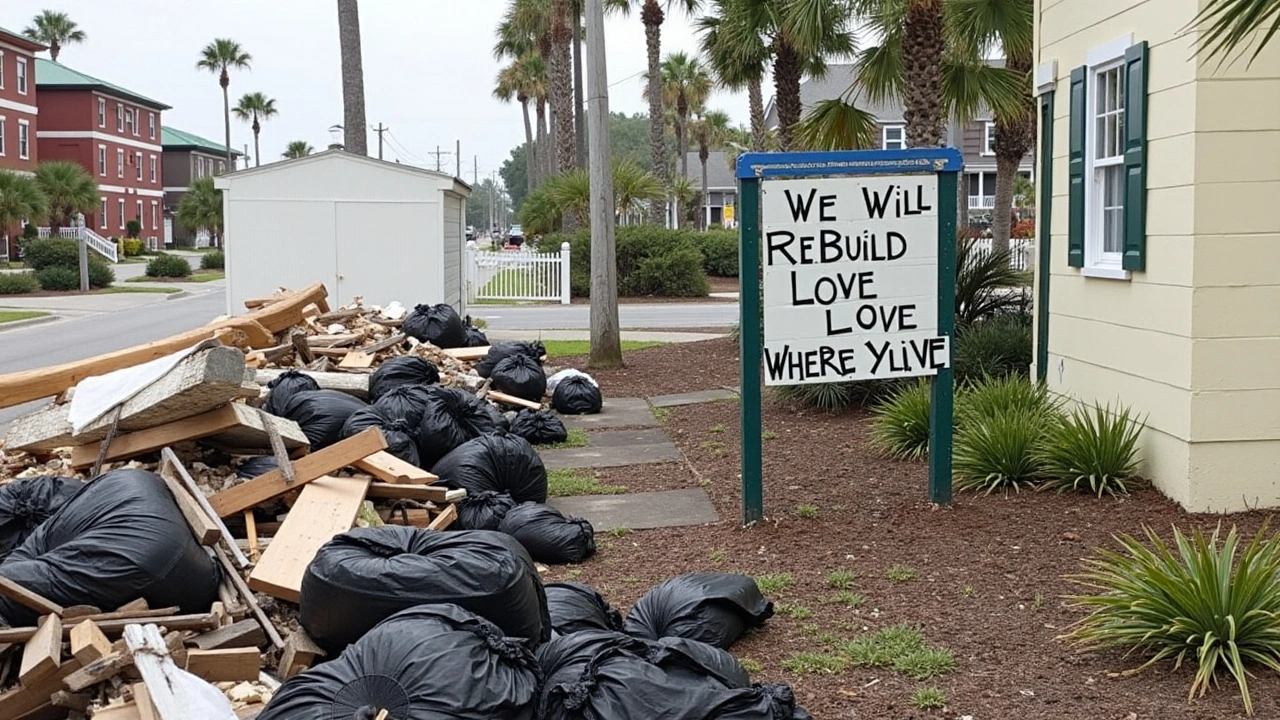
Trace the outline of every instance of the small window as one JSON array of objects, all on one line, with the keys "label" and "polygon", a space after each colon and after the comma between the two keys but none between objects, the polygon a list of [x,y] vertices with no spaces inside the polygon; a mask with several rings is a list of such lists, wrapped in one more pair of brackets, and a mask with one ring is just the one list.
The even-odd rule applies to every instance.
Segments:
[{"label": "small window", "polygon": [[0,50],[0,90],[3,90],[5,86],[4,83],[4,61],[5,55],[3,51],[4,50]]},{"label": "small window", "polygon": [[29,121],[23,120],[18,120],[18,143],[19,159],[25,160],[29,159]]},{"label": "small window", "polygon": [[143,224],[144,216],[144,204],[142,200],[137,200],[136,203],[137,214],[136,219],[140,226]]},{"label": "small window", "polygon": [[1124,162],[1123,139],[1125,115],[1124,98],[1124,75],[1121,60],[1092,70],[1092,90],[1086,131],[1088,135],[1089,193],[1086,197],[1088,250],[1086,254],[1090,265],[1120,268],[1123,248],[1124,198]]},{"label": "small window", "polygon": [[158,229],[158,201],[151,201],[151,229],[154,230]]},{"label": "small window", "polygon": [[217,171],[219,175],[225,172],[226,166],[225,161],[219,160],[217,163]]},{"label": "small window", "polygon": [[17,60],[16,70],[17,84],[17,90],[20,95],[24,95],[28,94],[27,65],[27,59],[19,57]]},{"label": "small window", "polygon": [[994,143],[995,123],[990,121],[984,122],[983,141],[983,149],[982,154],[989,156],[994,155]]},{"label": "small window", "polygon": [[157,182],[157,159],[154,154],[149,156],[149,176],[151,184]]},{"label": "small window", "polygon": [[4,116],[0,116],[0,157],[2,157],[6,154],[5,143],[5,130],[6,120]]},{"label": "small window", "polygon": [[905,127],[902,125],[889,125],[883,127],[882,136],[882,148],[886,150],[906,149],[905,132]]},{"label": "small window", "polygon": [[97,112],[98,126],[104,128],[106,125],[106,100],[103,98],[98,98],[97,103]]},{"label": "small window", "polygon": [[123,104],[117,102],[116,106],[117,110],[116,117],[117,122],[116,123],[117,132],[124,132],[124,118],[125,116]]},{"label": "small window", "polygon": [[126,205],[126,201],[123,199],[119,199],[118,202],[119,229],[124,230],[126,227],[125,209]]},{"label": "small window", "polygon": [[136,180],[142,181],[144,176],[143,169],[143,154],[139,152],[135,154],[135,158]]},{"label": "small window", "polygon": [[125,157],[125,153],[123,149],[117,149],[117,177],[122,179],[124,176],[124,170],[126,162]]},{"label": "small window", "polygon": [[98,175],[104,177],[107,175],[107,149],[105,145],[98,145]]},{"label": "small window", "polygon": [[126,108],[125,113],[125,128],[127,133],[137,134],[135,123],[134,110],[131,108]]},{"label": "small window", "polygon": [[149,115],[149,135],[152,140],[156,139],[156,116],[154,112],[150,112]]},{"label": "small window", "polygon": [[101,198],[101,203],[99,215],[99,228],[105,230],[108,226],[107,214],[108,212],[108,202],[106,197]]}]

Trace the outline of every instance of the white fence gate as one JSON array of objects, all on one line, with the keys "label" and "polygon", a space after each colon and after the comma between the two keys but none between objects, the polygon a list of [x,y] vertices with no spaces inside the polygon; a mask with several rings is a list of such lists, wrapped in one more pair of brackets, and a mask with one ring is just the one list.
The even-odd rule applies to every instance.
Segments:
[{"label": "white fence gate", "polygon": [[532,301],[570,303],[570,243],[562,243],[560,253],[537,253],[526,250],[504,251],[480,251],[473,240],[466,244],[468,301],[472,302],[489,300],[502,301]]},{"label": "white fence gate", "polygon": [[[1010,238],[1010,264],[1015,269],[1024,271],[1029,269],[1033,266],[1032,252],[1034,245],[1034,240],[1025,238]],[[988,253],[992,251],[993,240],[989,238],[979,238],[972,241],[974,249],[977,253]]]}]

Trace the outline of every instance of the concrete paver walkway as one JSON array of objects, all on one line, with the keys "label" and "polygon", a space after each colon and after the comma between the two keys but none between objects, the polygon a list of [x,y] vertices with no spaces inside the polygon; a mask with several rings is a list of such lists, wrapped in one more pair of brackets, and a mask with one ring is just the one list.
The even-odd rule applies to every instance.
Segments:
[{"label": "concrete paver walkway", "polygon": [[578,428],[588,430],[627,427],[651,427],[659,425],[648,402],[641,398],[611,398],[604,400],[601,413],[588,415],[561,415],[561,419],[567,428]]},{"label": "concrete paver walkway", "polygon": [[586,468],[599,468],[680,461],[681,454],[662,429],[657,428],[630,430],[602,430],[590,434],[587,447],[546,450],[540,453],[544,464],[549,469]]},{"label": "concrete paver walkway", "polygon": [[567,514],[588,519],[597,532],[606,532],[616,528],[628,528],[633,530],[700,525],[719,522],[720,518],[705,491],[698,489],[679,490],[618,495],[605,495],[552,498],[547,503]]},{"label": "concrete paver walkway", "polygon": [[703,391],[657,396],[650,398],[649,403],[656,408],[665,408],[719,401],[732,400],[738,398],[738,392],[726,389],[713,389]]}]

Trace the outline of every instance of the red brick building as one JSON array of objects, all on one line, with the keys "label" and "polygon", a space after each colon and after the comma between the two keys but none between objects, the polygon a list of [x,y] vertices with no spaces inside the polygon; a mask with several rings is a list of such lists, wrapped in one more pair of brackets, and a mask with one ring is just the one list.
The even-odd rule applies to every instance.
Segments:
[{"label": "red brick building", "polygon": [[102,195],[99,209],[85,219],[86,226],[105,237],[124,236],[128,220],[138,220],[142,225],[141,237],[154,242],[163,236],[163,181],[161,131],[161,113],[170,106],[131,91],[47,60],[37,59],[36,68],[40,98],[40,127],[37,134],[39,156],[42,161],[65,160],[77,162],[88,170],[98,183]]},{"label": "red brick building", "polygon": [[34,53],[43,50],[44,46],[26,39],[16,33],[0,28],[0,168],[28,172],[34,169],[37,159],[37,89],[35,81],[36,63]]}]

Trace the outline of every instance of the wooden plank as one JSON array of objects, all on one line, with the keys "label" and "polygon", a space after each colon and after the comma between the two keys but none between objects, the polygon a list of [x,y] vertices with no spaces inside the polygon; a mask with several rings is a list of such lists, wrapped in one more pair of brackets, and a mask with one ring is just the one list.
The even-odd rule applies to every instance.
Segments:
[{"label": "wooden plank", "polygon": [[82,663],[83,667],[65,678],[62,683],[66,689],[72,692],[79,692],[112,678],[116,676],[127,667],[133,664],[133,660],[129,652],[125,650],[110,653],[88,664]]},{"label": "wooden plank", "polygon": [[186,489],[177,477],[179,463],[175,455],[171,451],[162,454],[161,462],[156,473],[162,478],[193,535],[199,544],[207,546],[216,544],[222,536],[221,528],[205,513],[196,500]]},{"label": "wooden plank", "polygon": [[[217,692],[204,693],[197,691],[194,685],[199,681],[184,673],[176,666],[156,625],[132,625],[125,629],[125,639],[151,700],[155,717],[161,720],[228,720],[235,717],[229,702]],[[215,694],[220,702],[212,699]]]},{"label": "wooden plank", "polygon": [[111,643],[105,635],[93,621],[84,621],[73,625],[70,634],[70,647],[72,656],[83,665],[87,665],[97,660],[111,652]]},{"label": "wooden plank", "polygon": [[140,720],[158,720],[158,716],[145,684],[140,682],[132,684],[131,688],[134,700],[138,707]]},{"label": "wooden plank", "polygon": [[93,698],[89,693],[71,693],[64,690],[60,690],[50,695],[50,703],[56,707],[60,707],[78,711],[82,713],[86,711]]},{"label": "wooden plank", "polygon": [[188,493],[195,499],[207,516],[213,520],[221,532],[223,541],[230,549],[232,557],[240,568],[246,567],[250,564],[247,557],[240,551],[236,540],[187,470],[170,448],[164,448],[161,454],[163,459],[167,459],[177,472],[177,476],[182,482]]},{"label": "wooden plank", "polygon": [[364,347],[360,348],[364,353],[375,354],[385,351],[402,344],[409,338],[405,333],[395,333],[385,339]]},{"label": "wooden plank", "polygon": [[370,483],[368,477],[346,478],[324,477],[305,486],[279,531],[251,573],[248,582],[250,588],[292,602],[298,603],[301,583],[306,568],[322,545],[337,535],[351,529]]},{"label": "wooden plank", "polygon": [[[102,632],[109,637],[119,636],[126,625],[146,621],[154,622],[171,630],[211,630],[217,627],[217,619],[209,613],[182,615],[151,615],[104,619],[105,615],[98,618],[92,618]],[[35,627],[0,628],[0,644],[25,643],[35,636],[39,628]],[[62,631],[63,639],[68,639],[71,629],[75,626],[63,626]],[[170,608],[169,612],[174,612],[178,608]]]},{"label": "wooden plank", "polygon": [[443,350],[444,353],[460,361],[469,362],[473,362],[483,358],[488,354],[490,346],[482,346],[480,347],[472,347],[448,349]]},{"label": "wooden plank", "polygon": [[534,410],[538,410],[542,409],[542,404],[530,401],[493,390],[489,390],[487,398],[502,404],[520,407]]},{"label": "wooden plank", "polygon": [[317,658],[323,657],[325,653],[309,636],[305,631],[300,628],[286,640],[277,671],[281,679],[286,680],[311,667]]},{"label": "wooden plank", "polygon": [[438,482],[439,478],[435,475],[395,456],[385,450],[372,454],[355,462],[353,466],[387,483],[399,483],[429,485]]},{"label": "wooden plank", "polygon": [[392,524],[419,527],[428,527],[432,520],[430,511],[425,508],[399,508],[389,509],[380,510],[379,514],[384,524]]},{"label": "wooden plank", "polygon": [[294,463],[295,480],[292,484],[286,481],[281,471],[277,469],[212,496],[209,501],[216,513],[223,518],[250,508],[301,487],[327,474],[341,469],[369,455],[386,448],[386,442],[378,428],[372,427],[332,445],[305,456]]},{"label": "wooden plank", "polygon": [[229,648],[251,647],[255,648],[267,642],[266,636],[260,625],[254,620],[245,619],[217,629],[199,636],[190,641],[193,646],[201,650],[211,650]]},{"label": "wooden plank", "polygon": [[62,689],[62,682],[64,678],[79,670],[81,666],[77,660],[69,659],[64,662],[50,675],[33,683],[29,686],[16,686],[0,694],[0,718],[22,718],[29,713],[49,705],[51,695]]},{"label": "wooden plank", "polygon": [[401,499],[433,502],[438,503],[455,502],[466,498],[466,491],[462,490],[460,496],[457,490],[452,490],[443,486],[433,485],[420,485],[381,483],[374,482],[370,486],[366,497],[377,499]]},{"label": "wooden plank", "polygon": [[24,606],[33,610],[42,615],[53,614],[61,616],[64,611],[63,607],[43,596],[20,585],[15,581],[0,575],[0,597],[6,597],[15,601]]},{"label": "wooden plank", "polygon": [[441,512],[428,526],[428,529],[437,530],[445,530],[457,520],[457,510],[455,504],[448,504]]},{"label": "wooden plank", "polygon": [[117,608],[114,612],[119,613],[127,613],[147,611],[151,609],[148,602],[145,598],[137,598]]},{"label": "wooden plank", "polygon": [[24,685],[28,685],[54,672],[61,664],[62,625],[59,616],[52,614],[41,617],[37,631],[25,644],[19,672],[19,680]]},{"label": "wooden plank", "polygon": [[142,716],[136,702],[131,702],[122,704],[108,706],[94,711],[92,716],[93,720],[141,720]]},{"label": "wooden plank", "polygon": [[[316,381],[321,389],[337,390],[364,399],[368,399],[368,388],[369,376],[365,374],[341,373],[325,373],[302,370],[302,374],[306,375]],[[282,369],[260,369],[255,372],[254,378],[256,383],[265,386],[288,370]]]},{"label": "wooden plank", "polygon": [[340,334],[327,334],[307,336],[306,341],[310,347],[318,347],[329,348],[340,347],[350,345],[360,339],[360,335],[352,333],[344,333]]},{"label": "wooden plank", "polygon": [[243,516],[246,529],[248,544],[248,552],[251,562],[257,562],[259,558],[259,542],[255,519],[252,509],[247,509],[243,511]]},{"label": "wooden plank", "polygon": [[340,369],[354,370],[367,369],[371,367],[375,359],[375,355],[356,350],[352,350],[347,352],[337,366]]},{"label": "wooden plank", "polygon": [[260,657],[256,647],[242,647],[205,650],[196,649],[188,651],[185,670],[207,681],[220,682],[256,681],[260,671]]},{"label": "wooden plank", "polygon": [[219,545],[213,548],[215,556],[224,569],[224,576],[230,579],[237,592],[248,607],[274,646],[278,649],[284,648],[284,641],[280,636],[273,623],[267,616],[255,599],[253,593],[238,570],[232,565],[231,561]]}]

